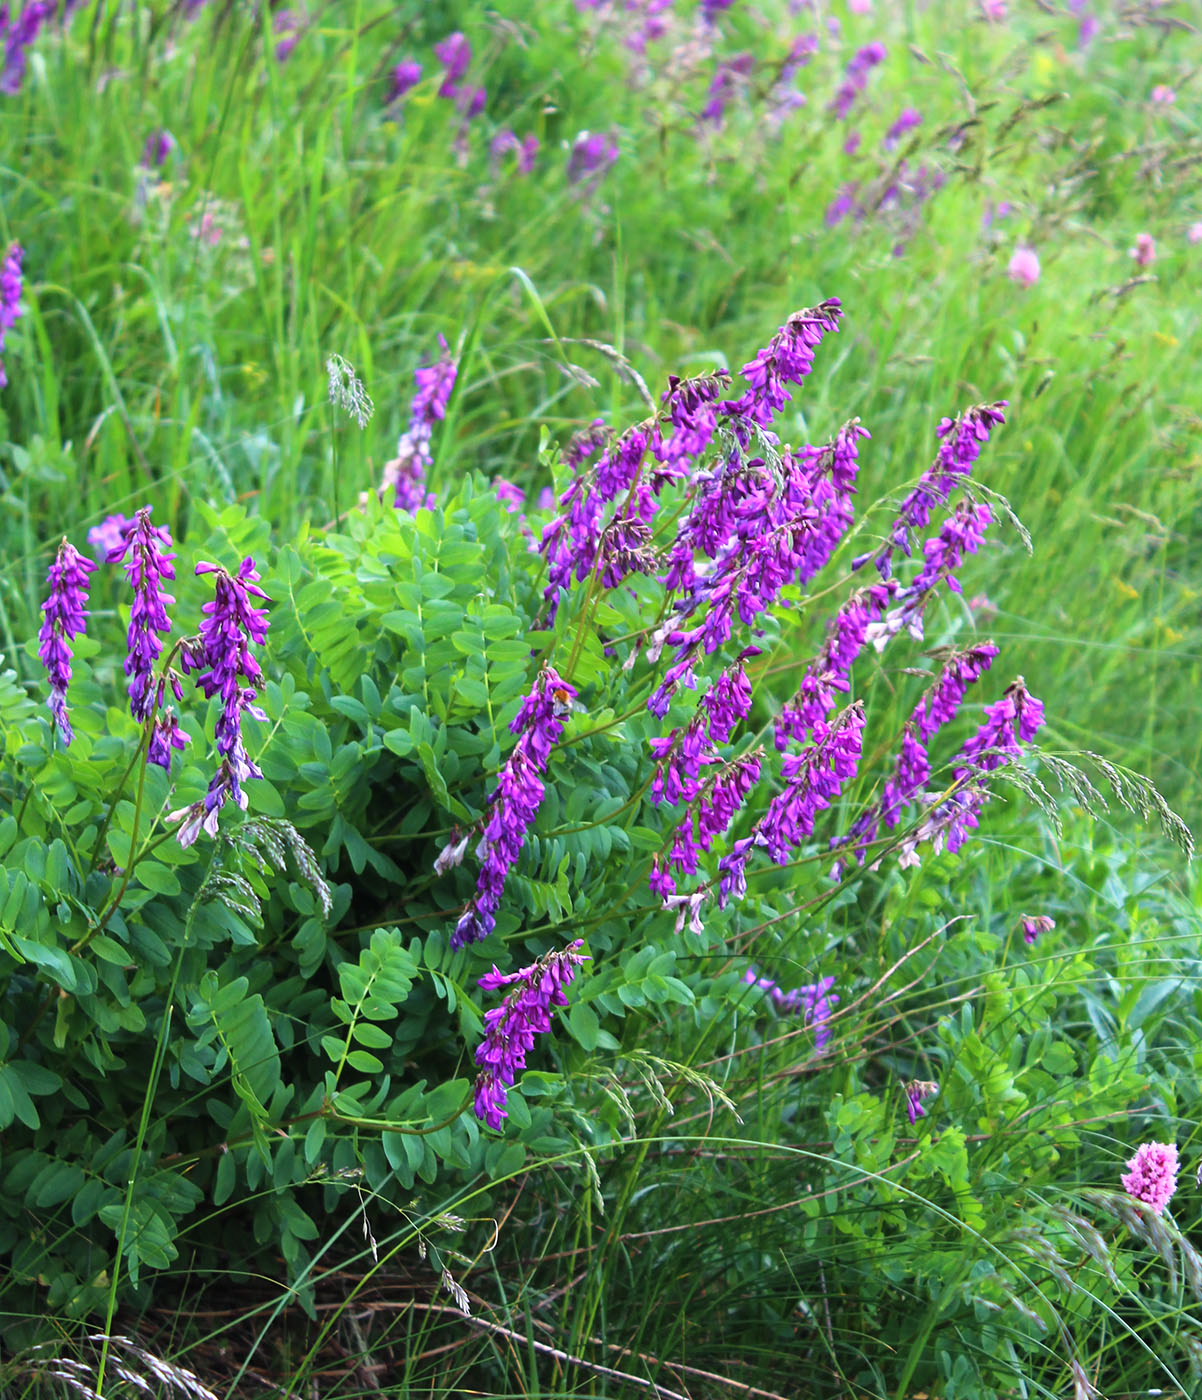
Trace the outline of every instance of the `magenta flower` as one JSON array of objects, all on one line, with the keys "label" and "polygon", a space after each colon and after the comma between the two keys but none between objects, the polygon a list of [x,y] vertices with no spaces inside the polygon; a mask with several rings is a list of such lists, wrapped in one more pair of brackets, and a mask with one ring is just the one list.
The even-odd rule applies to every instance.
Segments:
[{"label": "magenta flower", "polygon": [[131,712],[136,721],[145,721],[157,706],[152,686],[154,668],[162,649],[160,634],[166,634],[172,626],[165,607],[176,600],[162,588],[163,580],[175,578],[170,533],[166,527],[150,524],[151,507],[143,507],[127,524],[121,543],[112,548],[106,556],[108,563],[124,562],[127,576],[134,593],[128,632],[128,654],[124,667],[129,683]]},{"label": "magenta flower", "polygon": [[[6,335],[24,311],[21,301],[23,286],[21,263],[24,255],[21,246],[14,242],[9,248],[0,267],[0,352],[4,347]],[[2,359],[0,362],[0,389],[8,384]]]},{"label": "magenta flower", "polygon": [[605,133],[592,133],[585,131],[580,133],[572,145],[567,168],[568,183],[577,184],[587,181],[586,189],[591,190],[605,173],[618,159],[619,149],[616,141],[612,135]]},{"label": "magenta flower", "polygon": [[175,140],[166,129],[157,129],[149,134],[146,139],[140,164],[145,170],[160,169],[176,146]]},{"label": "magenta flower", "polygon": [[1151,1142],[1140,1146],[1134,1156],[1127,1162],[1128,1172],[1121,1177],[1122,1185],[1129,1195],[1146,1204],[1158,1215],[1162,1214],[1176,1189],[1179,1164],[1176,1145]]},{"label": "magenta flower", "polygon": [[1150,99],[1153,104],[1162,105],[1170,105],[1176,102],[1176,93],[1170,86],[1163,84],[1158,84],[1151,90]]},{"label": "magenta flower", "polygon": [[409,427],[398,440],[396,457],[385,464],[381,493],[392,488],[394,507],[412,512],[433,502],[425,489],[426,476],[433,462],[432,439],[435,424],[444,420],[448,402],[456,380],[457,368],[455,359],[450,355],[445,339],[440,335],[441,356],[434,364],[419,366],[414,373],[416,391],[411,402]]},{"label": "magenta flower", "polygon": [[939,1083],[924,1081],[910,1081],[905,1087],[907,1098],[907,1116],[911,1125],[915,1125],[918,1118],[926,1116],[926,1111],[923,1105],[923,1100],[937,1094],[939,1090]]},{"label": "magenta flower", "polygon": [[890,151],[896,148],[903,136],[920,125],[923,120],[922,113],[911,107],[905,107],[887,131],[883,141],[884,149]]},{"label": "magenta flower", "polygon": [[203,800],[169,814],[169,820],[181,820],[178,838],[182,847],[194,843],[202,829],[215,836],[220,809],[231,796],[244,811],[248,802],[241,785],[245,780],[263,777],[261,771],[248,755],[240,728],[244,714],[266,721],[266,714],[253,703],[262,669],[249,647],[265,643],[268,627],[267,612],[253,603],[252,598],[267,600],[267,596],[257,585],[259,577],[252,558],[246,557],[235,575],[218,565],[201,561],[195,568],[196,575],[215,574],[215,600],[204,605],[205,618],[195,645],[184,643],[180,662],[185,673],[198,668],[197,684],[208,698],[220,696],[221,706],[215,733],[220,762]]},{"label": "magenta flower", "polygon": [[50,682],[49,708],[54,722],[66,745],[73,740],[73,731],[67,716],[66,694],[71,678],[72,650],[68,642],[85,631],[87,613],[85,607],[89,585],[88,575],[97,565],[81,554],[63,537],[54,562],[48,572],[50,594],[43,606],[44,621],[39,632],[39,657],[47,670]]},{"label": "magenta flower", "polygon": [[588,958],[579,952],[584,940],[577,940],[561,950],[550,952],[516,973],[503,974],[495,967],[477,982],[485,990],[509,989],[500,1005],[485,1012],[485,1038],[476,1049],[476,1060],[481,1069],[475,1084],[475,1113],[489,1126],[498,1130],[506,1116],[507,1089],[514,1084],[517,1073],[525,1067],[527,1053],[533,1047],[535,1036],[551,1029],[551,1008],[568,1005],[566,990],[574,978],[576,968]]},{"label": "magenta flower", "polygon": [[1055,921],[1048,916],[1023,916],[1021,923],[1025,942],[1029,945],[1035,944],[1038,934],[1048,932],[1055,928]]},{"label": "magenta flower", "polygon": [[1154,240],[1151,235],[1145,232],[1137,234],[1135,246],[1129,251],[1139,268],[1144,268],[1151,265],[1156,256],[1156,249]]},{"label": "magenta flower", "polygon": [[99,524],[90,528],[86,535],[87,542],[98,560],[104,560],[111,551],[121,546],[127,528],[133,521],[120,512],[105,517]]},{"label": "magenta flower", "polygon": [[421,65],[412,59],[404,60],[393,67],[390,76],[388,94],[386,98],[386,105],[390,105],[401,98],[420,81],[422,71]]},{"label": "magenta flower", "polygon": [[492,932],[508,872],[516,861],[546,792],[540,776],[544,772],[552,747],[559,740],[576,691],[550,667],[544,667],[509,728],[520,737],[499,775],[496,787],[489,800],[483,834],[475,851],[482,862],[475,892],[450,937],[453,949],[481,940]]},{"label": "magenta flower", "polygon": [[166,714],[155,718],[147,753],[147,762],[161,766],[165,770],[170,771],[172,750],[183,750],[189,741],[189,737],[182,729],[174,712],[168,711]]},{"label": "magenta flower", "polygon": [[456,99],[459,95],[457,84],[466,73],[471,61],[472,51],[470,43],[461,32],[455,32],[434,46],[434,53],[444,70],[444,78],[439,90],[439,96]]}]

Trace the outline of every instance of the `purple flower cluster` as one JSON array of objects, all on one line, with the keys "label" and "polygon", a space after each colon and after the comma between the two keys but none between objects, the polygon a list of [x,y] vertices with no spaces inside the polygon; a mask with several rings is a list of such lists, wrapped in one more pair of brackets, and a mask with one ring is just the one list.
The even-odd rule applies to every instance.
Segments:
[{"label": "purple flower cluster", "polygon": [[917,846],[929,841],[935,851],[958,851],[972,830],[978,828],[980,812],[990,797],[988,775],[1022,755],[1022,745],[1032,743],[1044,720],[1044,705],[1029,693],[1021,676],[1004,693],[1002,699],[985,709],[985,720],[952,761],[952,772],[956,787],[944,795],[923,795],[928,811],[916,830],[905,837],[899,855],[899,867],[918,865]]},{"label": "purple flower cluster", "polygon": [[509,988],[500,1005],[485,1012],[485,1037],[475,1052],[480,1071],[475,1084],[475,1111],[478,1118],[496,1130],[506,1117],[507,1090],[523,1067],[537,1035],[550,1031],[552,1008],[568,1005],[566,990],[587,956],[579,952],[584,940],[577,940],[560,950],[550,952],[516,973],[502,974],[495,966],[477,982],[486,991]]},{"label": "purple flower cluster", "polygon": [[391,70],[386,104],[391,105],[405,95],[420,81],[422,70],[421,65],[414,60],[408,59],[396,64]]},{"label": "purple flower cluster", "polygon": [[746,894],[746,862],[753,847],[763,848],[774,862],[784,865],[805,840],[812,836],[818,813],[831,807],[849,781],[855,778],[861,755],[865,719],[862,702],[857,702],[841,712],[832,722],[819,721],[815,726],[813,743],[798,754],[786,754],[782,764],[783,789],[773,797],[762,817],[754,825],[749,836],[733,842],[729,853],[719,858],[719,906],[724,908],[731,899],[740,899]]},{"label": "purple flower cluster", "polygon": [[492,931],[508,871],[515,863],[546,792],[539,775],[544,772],[552,748],[559,739],[576,693],[551,667],[544,667],[511,724],[509,729],[520,738],[501,771],[491,798],[482,837],[475,851],[481,862],[476,891],[453,931],[451,941],[456,949],[483,939]]},{"label": "purple flower cluster", "polygon": [[848,64],[845,76],[831,104],[831,108],[838,120],[846,120],[859,95],[866,88],[869,72],[886,58],[886,48],[881,42],[874,42],[859,49]]},{"label": "purple flower cluster", "polygon": [[975,406],[954,418],[943,418],[936,429],[941,442],[934,462],[903,500],[884,549],[875,555],[866,554],[853,561],[852,568],[856,570],[872,559],[883,579],[891,576],[895,551],[899,550],[908,558],[911,553],[911,531],[924,529],[929,524],[933,507],[946,504],[954,490],[970,477],[972,468],[993,428],[1003,423],[1006,400],[995,403]]},{"label": "purple flower cluster", "polygon": [[153,131],[148,135],[144,144],[140,165],[146,170],[161,169],[176,146],[175,140],[167,130],[161,128]]},{"label": "purple flower cluster", "polygon": [[128,632],[128,654],[124,668],[128,678],[131,713],[138,722],[144,722],[157,707],[154,691],[154,668],[162,650],[161,634],[165,635],[171,628],[165,605],[174,603],[174,597],[163,589],[163,581],[175,578],[170,531],[164,526],[155,526],[150,523],[151,507],[143,507],[126,524],[121,542],[110,549],[105,557],[109,563],[124,562],[127,576],[134,593]]},{"label": "purple flower cluster", "polygon": [[918,1118],[926,1116],[926,1111],[923,1105],[923,1100],[933,1096],[939,1092],[939,1084],[934,1082],[916,1080],[908,1083],[905,1087],[907,1098],[907,1115],[909,1122],[912,1126],[916,1124]]},{"label": "purple flower cluster", "polygon": [[709,89],[707,103],[701,113],[701,119],[719,127],[723,120],[726,108],[746,84],[755,67],[755,58],[753,54],[744,52],[718,62]]},{"label": "purple flower cluster", "polygon": [[412,512],[431,503],[425,488],[427,474],[433,462],[431,446],[434,425],[443,420],[457,374],[457,364],[449,352],[445,339],[440,335],[441,356],[432,364],[418,367],[414,374],[417,390],[411,402],[409,427],[398,441],[397,456],[385,465],[380,494],[392,489],[394,507]]},{"label": "purple flower cluster", "polygon": [[831,993],[836,980],[832,975],[821,979],[817,983],[804,985],[786,992],[771,978],[757,976],[754,968],[748,968],[742,979],[744,984],[756,986],[765,993],[778,1014],[785,1015],[802,1013],[804,1025],[814,1027],[815,1049],[822,1051],[832,1038],[829,1023],[840,997]]},{"label": "purple flower cluster", "polygon": [[70,744],[74,734],[67,715],[66,694],[71,678],[72,651],[69,640],[85,632],[87,613],[85,607],[89,586],[88,574],[96,568],[96,564],[78,552],[64,536],[61,542],[54,562],[48,571],[49,595],[42,608],[44,619],[39,632],[39,656],[47,670],[50,682],[49,708],[55,725],[65,744]]},{"label": "purple flower cluster", "polygon": [[86,540],[98,560],[105,560],[110,552],[121,545],[127,528],[131,522],[130,518],[121,513],[107,515],[99,524],[88,529]]},{"label": "purple flower cluster", "polygon": [[[0,351],[3,351],[7,334],[24,311],[21,301],[23,286],[21,263],[24,255],[21,246],[14,242],[9,248],[0,266]],[[0,361],[0,388],[5,387],[8,382],[2,358]]]},{"label": "purple flower cluster", "polygon": [[802,742],[824,722],[837,703],[837,694],[850,692],[850,670],[866,644],[871,627],[883,614],[896,589],[896,583],[892,580],[855,591],[834,616],[822,651],[809,665],[796,692],[777,717],[775,723],[775,740],[777,749],[784,750],[791,741]]},{"label": "purple flower cluster", "polygon": [[888,129],[882,143],[885,150],[890,151],[895,149],[904,135],[921,125],[923,118],[922,113],[911,107],[905,107]]},{"label": "purple flower cluster", "polygon": [[441,97],[454,102],[458,110],[468,119],[476,116],[482,111],[486,100],[485,88],[462,84],[472,60],[472,50],[469,42],[461,32],[456,32],[434,45],[434,54],[443,69],[443,78],[437,94]]},{"label": "purple flower cluster", "polygon": [[503,127],[493,138],[490,144],[490,151],[494,159],[498,161],[511,152],[515,155],[518,172],[524,176],[533,172],[540,145],[537,135],[529,134],[523,139],[519,139],[513,131]]},{"label": "purple flower cluster", "polygon": [[0,5],[0,43],[3,47],[3,65],[0,69],[0,93],[13,96],[20,91],[27,67],[27,49],[36,39],[44,24],[55,15],[58,0],[27,0],[19,15],[11,15],[7,4]]},{"label": "purple flower cluster", "polygon": [[604,175],[616,162],[620,153],[616,138],[610,133],[582,131],[576,138],[570,150],[566,176],[569,183],[581,186],[586,193],[592,193]]},{"label": "purple flower cluster", "polygon": [[1026,944],[1033,945],[1041,933],[1049,932],[1055,928],[1055,921],[1047,915],[1029,916],[1024,915],[1020,922]]},{"label": "purple flower cluster", "polygon": [[[264,721],[267,716],[253,703],[262,670],[250,647],[265,643],[268,626],[266,611],[251,601],[268,597],[257,585],[259,577],[253,559],[246,557],[235,575],[218,565],[202,561],[194,568],[197,575],[214,574],[215,598],[202,609],[206,615],[197,638],[183,644],[181,662],[184,672],[199,670],[197,684],[208,699],[219,695],[222,704],[214,732],[220,761],[203,800],[172,813],[169,819],[182,821],[178,836],[181,846],[193,844],[202,829],[215,836],[220,809],[231,796],[243,810],[248,804],[241,783],[263,775],[247,753],[242,734],[242,719],[245,714]],[[160,753],[174,742],[169,723],[163,733],[155,731]]]}]

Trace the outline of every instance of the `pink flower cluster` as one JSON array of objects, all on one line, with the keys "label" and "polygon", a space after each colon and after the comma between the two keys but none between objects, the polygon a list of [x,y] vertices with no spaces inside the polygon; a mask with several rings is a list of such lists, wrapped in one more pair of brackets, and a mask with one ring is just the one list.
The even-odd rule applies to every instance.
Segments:
[{"label": "pink flower cluster", "polygon": [[1150,1142],[1140,1146],[1135,1154],[1127,1163],[1128,1171],[1121,1179],[1124,1189],[1135,1199],[1147,1204],[1158,1215],[1162,1213],[1175,1192],[1179,1167],[1178,1151],[1175,1144]]}]

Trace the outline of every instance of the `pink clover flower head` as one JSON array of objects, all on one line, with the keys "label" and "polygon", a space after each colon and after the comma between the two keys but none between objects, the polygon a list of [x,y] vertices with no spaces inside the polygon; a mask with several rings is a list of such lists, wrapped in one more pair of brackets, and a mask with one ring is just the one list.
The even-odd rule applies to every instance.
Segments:
[{"label": "pink clover flower head", "polygon": [[1008,276],[1014,281],[1025,287],[1031,287],[1039,280],[1041,268],[1038,256],[1032,248],[1020,245],[1012,255],[1007,268]]},{"label": "pink clover flower head", "polygon": [[1053,919],[1047,916],[1023,916],[1021,923],[1025,942],[1029,945],[1034,944],[1039,934],[1048,932],[1055,928],[1055,923]]},{"label": "pink clover flower head", "polygon": [[48,673],[51,688],[48,704],[54,724],[67,746],[73,740],[73,731],[67,716],[66,693],[72,676],[70,640],[85,631],[87,614],[85,606],[89,587],[88,575],[97,565],[82,555],[63,537],[47,578],[51,591],[42,608],[44,619],[39,635],[39,656]]},{"label": "pink clover flower head", "polygon": [[1140,268],[1148,267],[1155,260],[1156,254],[1155,242],[1151,235],[1146,232],[1142,232],[1137,235],[1135,245],[1130,251],[1132,257]]},{"label": "pink clover flower head", "polygon": [[1127,1163],[1128,1172],[1121,1177],[1122,1186],[1130,1196],[1150,1206],[1156,1214],[1161,1215],[1176,1189],[1179,1166],[1178,1152],[1175,1144],[1150,1142],[1140,1146],[1135,1154]]},{"label": "pink clover flower head", "polygon": [[477,1117],[494,1129],[499,1129],[506,1116],[507,1089],[514,1084],[517,1073],[525,1067],[527,1052],[533,1047],[536,1035],[550,1031],[552,1008],[568,1005],[566,990],[574,978],[576,968],[589,958],[578,951],[584,940],[575,940],[563,949],[551,951],[521,970],[503,975],[495,966],[477,982],[484,991],[507,989],[502,1003],[485,1013],[485,1037],[475,1052],[480,1071],[475,1084],[475,1110]]},{"label": "pink clover flower head", "polygon": [[394,66],[390,75],[388,95],[386,99],[386,105],[390,105],[401,98],[420,81],[422,71],[420,63],[408,58]]},{"label": "pink clover flower head", "polygon": [[1166,84],[1158,84],[1151,90],[1150,99],[1153,104],[1164,105],[1170,105],[1176,102],[1176,91]]},{"label": "pink clover flower head", "polygon": [[1202,220],[1191,224],[1187,233],[1188,242],[1192,245],[1202,242]]},{"label": "pink clover flower head", "polygon": [[1008,9],[1006,0],[981,0],[984,17],[990,22],[1001,21],[1007,19]]}]

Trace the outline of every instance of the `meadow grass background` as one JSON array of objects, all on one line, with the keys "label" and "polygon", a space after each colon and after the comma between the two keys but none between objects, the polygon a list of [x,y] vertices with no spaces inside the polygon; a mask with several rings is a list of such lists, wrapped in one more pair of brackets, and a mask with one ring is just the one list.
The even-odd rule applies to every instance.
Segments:
[{"label": "meadow grass background", "polygon": [[[792,310],[838,295],[847,317],[795,399],[797,436],[818,442],[853,415],[865,422],[857,553],[933,454],[937,421],[972,402],[1010,401],[978,474],[1031,532],[1004,531],[973,564],[965,596],[985,595],[988,631],[1049,710],[1048,748],[1092,751],[1147,774],[1191,824],[1199,799],[1199,290],[1199,14],[1193,5],[1010,3],[1003,19],[966,3],[729,7],[696,61],[697,12],[680,0],[640,57],[627,42],[645,11],[542,5],[392,7],[362,1],[310,6],[283,62],[271,12],[226,2],[194,7],[85,5],[38,36],[21,89],[0,99],[0,242],[25,248],[25,314],[8,337],[0,412],[0,638],[24,686],[41,693],[34,638],[53,544],[148,502],[183,542],[204,542],[204,504],[241,503],[281,544],[347,513],[376,483],[407,420],[413,369],[437,356],[440,334],[461,357],[460,380],[429,484],[443,494],[469,474],[514,481],[533,499],[549,482],[539,432],[561,441],[599,414],[618,426],[641,415],[623,357],[658,395],[668,375],[740,366]],[[125,1302],[120,1325],[227,1394],[595,1394],[962,1396],[1195,1393],[1202,1346],[1191,1273],[1136,1239],[1110,1292],[1098,1248],[1048,1259],[1056,1215],[1110,1188],[1139,1140],[1177,1138],[1185,1161],[1173,1251],[1196,1230],[1202,935],[1194,874],[1156,826],[1121,808],[1093,817],[1062,801],[1060,832],[1016,789],[959,860],[944,857],[830,910],[827,941],[880,970],[909,955],[925,975],[894,1007],[852,1010],[821,1078],[770,1025],[721,1021],[699,1041],[691,1017],[648,1019],[642,1049],[709,1074],[738,1105],[742,1126],[695,1094],[670,1118],[652,1092],[634,1093],[636,1129],[591,1186],[563,1164],[529,1164],[478,1210],[480,1235],[448,1259],[476,1302],[473,1324],[452,1311],[402,1219],[331,1216],[334,1268],[310,1318],[291,1304],[266,1241],[211,1277],[186,1261]],[[1020,1035],[1037,1065],[1044,1027],[1076,1053],[1057,1062],[1076,1127],[1049,1142],[1039,1115],[1005,1130],[963,1100],[971,1177],[933,1160],[914,1192],[931,1207],[920,1229],[873,1182],[882,1130],[870,1097],[938,1038],[943,1057],[923,1079],[977,1055],[982,1078]],[[9,1394],[55,1389],[22,1349],[48,1333],[70,1356],[91,1356],[77,1319],[33,1316],[27,1293],[11,1294]],[[470,122],[440,95],[431,45],[457,29],[468,35],[487,104]],[[326,402],[324,360],[335,352],[352,361],[377,405],[366,431],[351,431]],[[827,108],[855,48],[879,39],[888,50],[845,123]],[[755,55],[719,129],[699,119],[715,57]],[[813,31],[822,42],[794,80],[808,103],[777,121],[773,95],[793,38]],[[620,155],[593,183],[567,180],[571,146],[584,131],[611,133]],[[883,198],[900,158],[944,177],[930,197]],[[503,126],[541,142],[532,173],[488,149]],[[1021,1312],[1050,1277],[1062,1323],[1035,1338]],[[1013,931],[1022,912],[1053,914],[1058,929],[1027,951]],[[390,68],[410,56],[426,65],[420,84],[389,105]],[[1042,275],[1028,288],[1006,275],[1017,246],[1036,249]],[[903,105],[924,117],[891,153],[880,142]],[[832,224],[827,210],[852,180],[867,210]],[[161,168],[141,164],[146,137],[164,128],[175,144]],[[913,949],[955,919],[938,963]],[[1020,1287],[984,1261],[993,1250],[1019,1269]],[[809,965],[784,944],[766,972]],[[1141,269],[1130,251],[1146,231],[1157,257]],[[449,1195],[471,1216],[471,1184]],[[966,1194],[980,1209],[950,1221]]]}]

